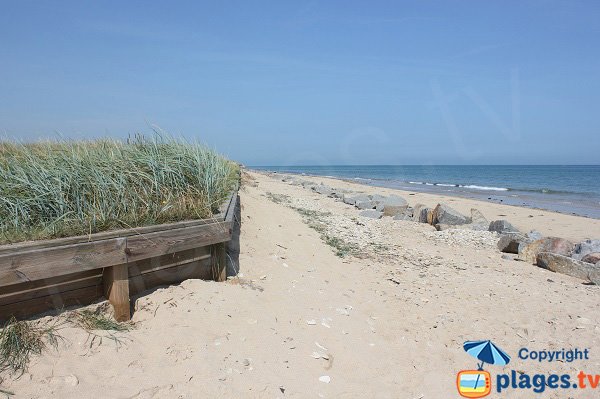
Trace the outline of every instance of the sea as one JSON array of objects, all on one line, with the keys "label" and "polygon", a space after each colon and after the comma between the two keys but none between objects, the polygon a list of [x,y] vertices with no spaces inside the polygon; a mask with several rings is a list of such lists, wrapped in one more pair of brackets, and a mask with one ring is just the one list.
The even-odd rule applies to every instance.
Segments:
[{"label": "sea", "polygon": [[434,166],[400,165],[345,165],[341,166],[255,166],[250,169],[287,173],[340,178],[370,185],[404,190],[451,195],[551,211],[600,219],[600,165],[549,165],[455,166],[448,165]]}]

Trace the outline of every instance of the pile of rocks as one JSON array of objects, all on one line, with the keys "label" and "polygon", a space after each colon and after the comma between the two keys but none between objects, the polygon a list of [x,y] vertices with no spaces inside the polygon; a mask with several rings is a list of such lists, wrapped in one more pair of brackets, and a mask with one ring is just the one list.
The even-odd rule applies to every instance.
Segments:
[{"label": "pile of rocks", "polygon": [[517,260],[527,262],[552,271],[583,279],[600,286],[600,240],[586,240],[577,244],[565,239],[557,237],[544,237],[538,232],[522,233],[514,227],[512,231],[503,231],[498,242],[498,248],[501,252],[517,254]]},{"label": "pile of rocks", "polygon": [[557,272],[583,279],[600,286],[600,240],[589,240],[576,244],[558,237],[543,237],[541,233],[534,231],[523,233],[506,220],[496,220],[489,222],[478,209],[471,209],[469,217],[441,202],[432,208],[420,203],[410,207],[405,199],[396,195],[387,196],[359,193],[315,183],[295,176],[283,176],[281,180],[290,184],[301,186],[330,197],[337,198],[347,204],[355,207],[361,211],[359,215],[367,218],[380,219],[384,216],[393,217],[394,220],[405,220],[430,224],[440,231],[453,229],[496,232],[499,236],[497,247],[502,252],[517,255],[517,259]]}]

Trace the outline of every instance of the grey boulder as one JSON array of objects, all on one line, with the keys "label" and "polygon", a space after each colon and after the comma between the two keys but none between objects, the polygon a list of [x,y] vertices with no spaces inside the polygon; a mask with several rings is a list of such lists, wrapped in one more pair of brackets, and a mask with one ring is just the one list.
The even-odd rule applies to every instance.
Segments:
[{"label": "grey boulder", "polygon": [[525,235],[521,233],[515,232],[507,232],[502,234],[501,235],[497,245],[498,248],[501,252],[508,253],[518,254],[520,246],[529,244],[534,241]]},{"label": "grey boulder", "polygon": [[371,200],[368,200],[364,201],[357,201],[355,204],[355,206],[359,209],[373,209],[375,208],[377,204],[373,201]]},{"label": "grey boulder", "polygon": [[408,206],[407,202],[404,198],[397,196],[391,196],[383,200],[378,206],[378,210],[380,207],[385,216],[395,216],[403,213],[407,210]]},{"label": "grey boulder", "polygon": [[574,249],[572,257],[575,259],[580,260],[585,256],[592,253],[600,252],[600,240],[591,240],[589,239],[584,241],[577,244]]},{"label": "grey boulder", "polygon": [[375,210],[370,209],[368,210],[364,210],[359,213],[360,216],[373,219],[381,219],[383,215],[383,213]]},{"label": "grey boulder", "polygon": [[498,220],[492,221],[489,225],[488,230],[492,232],[504,233],[507,232],[519,232],[519,230],[507,221],[502,219],[503,220]]},{"label": "grey boulder", "polygon": [[588,263],[595,264],[599,262],[600,262],[600,254],[599,252],[596,252],[585,255],[581,260],[581,261]]},{"label": "grey boulder", "polygon": [[519,258],[524,261],[534,264],[539,253],[546,252],[562,255],[568,257],[570,257],[575,246],[572,242],[558,237],[546,237],[532,242],[519,248]]},{"label": "grey boulder", "polygon": [[600,269],[598,266],[583,262],[563,255],[547,252],[540,252],[537,256],[536,261],[537,265],[543,268],[559,273],[589,281],[597,285],[600,285]]},{"label": "grey boulder", "polygon": [[468,218],[452,208],[445,204],[438,204],[433,211],[431,224],[434,225],[438,224],[449,225],[461,225],[470,223],[469,217]]},{"label": "grey boulder", "polygon": [[322,185],[319,185],[312,187],[312,190],[320,194],[329,196],[330,195],[333,193],[333,189],[330,187],[326,185],[320,184]]}]

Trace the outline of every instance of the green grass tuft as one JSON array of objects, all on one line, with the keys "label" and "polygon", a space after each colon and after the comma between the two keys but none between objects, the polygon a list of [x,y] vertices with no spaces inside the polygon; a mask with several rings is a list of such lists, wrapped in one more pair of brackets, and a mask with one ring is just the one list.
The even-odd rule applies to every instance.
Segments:
[{"label": "green grass tuft", "polygon": [[131,325],[127,323],[120,323],[109,317],[101,313],[85,309],[78,311],[74,311],[71,316],[70,321],[77,326],[89,332],[94,330],[115,331],[119,332],[131,330]]},{"label": "green grass tuft", "polygon": [[32,355],[39,355],[50,346],[56,349],[59,341],[63,338],[57,333],[57,325],[41,326],[33,322],[25,321],[18,321],[13,317],[7,323],[0,332],[0,372],[8,372],[21,375],[26,371]]}]

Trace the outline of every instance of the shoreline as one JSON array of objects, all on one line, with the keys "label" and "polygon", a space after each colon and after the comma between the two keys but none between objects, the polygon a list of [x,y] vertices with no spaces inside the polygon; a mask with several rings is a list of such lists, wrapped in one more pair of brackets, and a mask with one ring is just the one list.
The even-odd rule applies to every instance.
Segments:
[{"label": "shoreline", "polygon": [[506,219],[524,232],[535,230],[540,232],[545,236],[551,236],[560,237],[575,241],[579,241],[600,237],[600,219],[584,216],[568,214],[550,210],[503,203],[475,198],[470,198],[449,193],[434,193],[415,190],[405,190],[397,188],[377,186],[349,178],[305,174],[299,173],[287,173],[247,168],[250,172],[263,175],[296,176],[319,183],[324,183],[336,188],[352,189],[357,192],[366,191],[377,191],[382,194],[396,194],[404,197],[411,207],[420,202],[428,206],[433,207],[438,203],[444,202],[454,207],[463,214],[468,215],[471,208],[479,209],[491,221],[497,219]]},{"label": "shoreline", "polygon": [[[259,173],[266,172],[299,176],[328,178],[353,183],[363,184],[372,187],[388,188],[408,192],[412,191],[436,195],[445,195],[454,197],[471,199],[500,204],[515,206],[600,220],[600,203],[590,199],[580,198],[583,193],[555,192],[548,194],[541,191],[509,188],[489,187],[488,191],[482,186],[476,189],[471,185],[448,184],[439,182],[435,183],[404,181],[371,177],[353,177],[318,174],[307,172],[271,169],[260,167],[256,168],[248,167],[248,169]],[[548,199],[548,195],[554,196]]]}]

